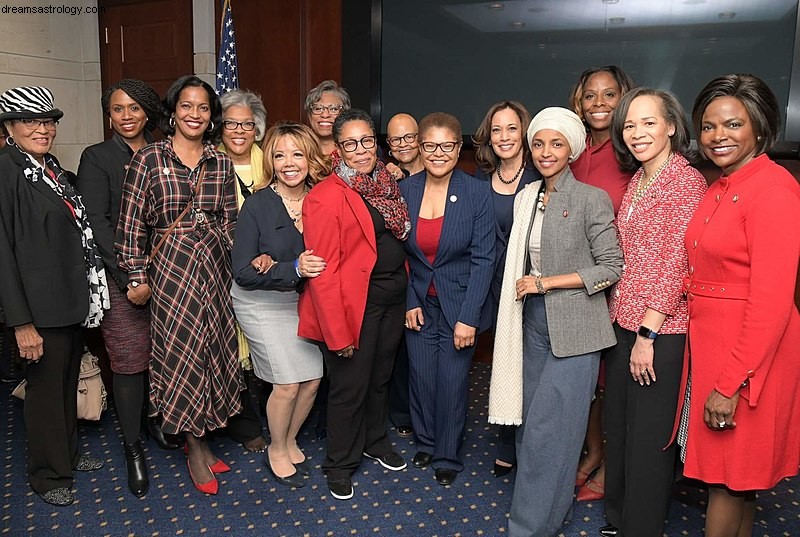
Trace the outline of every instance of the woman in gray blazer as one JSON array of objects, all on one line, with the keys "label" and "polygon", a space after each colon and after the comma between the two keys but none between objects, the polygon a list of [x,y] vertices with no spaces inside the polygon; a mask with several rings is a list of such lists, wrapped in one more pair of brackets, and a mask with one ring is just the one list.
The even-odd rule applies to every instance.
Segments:
[{"label": "woman in gray blazer", "polygon": [[565,108],[548,107],[535,116],[526,132],[534,163],[544,179],[528,185],[515,199],[514,222],[509,241],[498,315],[489,408],[489,422],[506,425],[521,425],[516,436],[518,469],[508,529],[511,536],[548,537],[558,534],[572,502],[573,486],[599,365],[600,350],[616,343],[603,290],[619,279],[623,261],[614,226],[613,206],[606,192],[577,181],[568,166],[585,148],[585,129],[577,115]]}]

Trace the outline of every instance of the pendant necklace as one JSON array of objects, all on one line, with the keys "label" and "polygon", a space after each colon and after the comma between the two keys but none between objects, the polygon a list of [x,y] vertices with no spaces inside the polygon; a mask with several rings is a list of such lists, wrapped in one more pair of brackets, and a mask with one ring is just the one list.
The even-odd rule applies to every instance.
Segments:
[{"label": "pendant necklace", "polygon": [[273,182],[271,185],[272,190],[281,198],[287,210],[290,214],[291,220],[295,223],[302,219],[302,212],[295,209],[288,204],[293,202],[297,203],[302,201],[309,191],[307,184],[302,194],[297,198],[290,198],[283,195],[277,188],[277,183]]}]

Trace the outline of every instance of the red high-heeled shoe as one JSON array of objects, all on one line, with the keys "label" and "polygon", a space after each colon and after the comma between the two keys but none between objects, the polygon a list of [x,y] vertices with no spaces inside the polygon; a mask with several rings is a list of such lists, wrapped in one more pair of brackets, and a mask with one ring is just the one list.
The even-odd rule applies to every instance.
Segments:
[{"label": "red high-heeled shoe", "polygon": [[576,500],[579,502],[586,501],[586,502],[603,500],[604,496],[604,483],[600,483],[594,480],[590,480],[580,487],[576,496]]},{"label": "red high-heeled shoe", "polygon": [[[219,474],[228,472],[232,469],[225,462],[219,459],[214,464],[209,466],[209,467],[214,474]],[[188,457],[189,451],[188,444],[184,444],[184,452]]]},{"label": "red high-heeled shoe", "polygon": [[215,476],[212,480],[202,484],[197,482],[194,478],[188,458],[187,460],[187,467],[194,485],[197,490],[205,494],[213,495],[217,494],[219,489],[219,485],[218,481]]}]

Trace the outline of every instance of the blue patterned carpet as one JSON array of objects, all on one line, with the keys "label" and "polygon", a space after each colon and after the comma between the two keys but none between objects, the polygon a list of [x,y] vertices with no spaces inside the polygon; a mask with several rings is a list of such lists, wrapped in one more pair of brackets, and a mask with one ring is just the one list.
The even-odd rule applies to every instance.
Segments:
[{"label": "blue patterned carpet", "polygon": [[[151,482],[150,492],[141,500],[128,493],[120,436],[112,408],[99,423],[81,426],[81,450],[103,458],[107,465],[97,472],[77,474],[77,503],[65,508],[54,508],[40,501],[27,485],[24,458],[24,427],[20,402],[10,397],[11,386],[0,386],[4,430],[0,433],[3,481],[0,535],[105,536],[241,535],[288,536],[492,536],[505,534],[513,484],[513,472],[507,480],[493,478],[495,429],[486,423],[489,369],[486,364],[474,364],[467,435],[463,450],[466,468],[452,487],[442,487],[435,482],[432,469],[420,470],[412,467],[400,472],[386,471],[376,461],[365,460],[354,477],[355,495],[349,502],[332,499],[318,467],[324,456],[324,442],[314,439],[312,427],[304,430],[300,443],[317,470],[307,481],[304,489],[290,490],[274,482],[258,454],[250,454],[225,437],[214,440],[215,453],[232,466],[232,472],[220,476],[220,495],[206,498],[191,486],[182,452],[160,450],[152,441],[146,446]],[[774,491],[760,495],[755,537],[800,536],[800,506],[794,489],[799,480],[785,480]],[[704,491],[687,486],[678,486],[665,535],[670,537],[703,535]],[[562,537],[595,536],[604,523],[602,502],[575,504],[572,520],[563,527]],[[397,450],[409,461],[416,451],[413,441],[391,434]]]}]

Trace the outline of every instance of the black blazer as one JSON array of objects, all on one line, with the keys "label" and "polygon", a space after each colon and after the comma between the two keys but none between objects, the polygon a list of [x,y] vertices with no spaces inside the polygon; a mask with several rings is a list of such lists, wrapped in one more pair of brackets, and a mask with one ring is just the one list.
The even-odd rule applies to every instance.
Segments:
[{"label": "black blazer", "polygon": [[70,210],[62,199],[43,181],[31,182],[25,177],[23,171],[27,157],[14,147],[5,147],[0,152],[0,307],[4,312],[7,326],[12,327],[33,323],[36,327],[47,328],[68,326],[83,322],[88,314],[89,295],[81,232]]},{"label": "black blazer", "polygon": [[[256,289],[288,291],[299,290],[303,279],[298,277],[293,263],[305,249],[302,235],[295,226],[279,196],[271,188],[267,187],[249,196],[242,205],[236,227],[234,245],[232,251],[232,268],[235,281],[242,288],[250,290]],[[267,253],[276,263],[266,274],[259,274],[250,263],[256,256]]]}]

